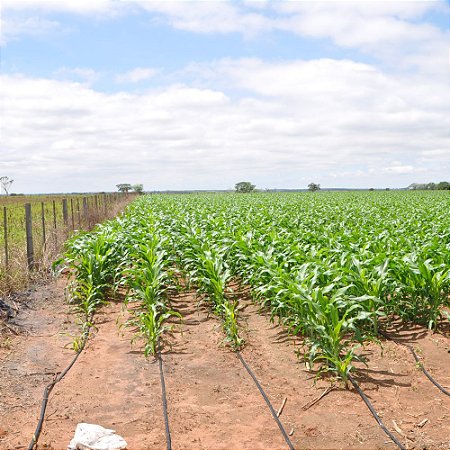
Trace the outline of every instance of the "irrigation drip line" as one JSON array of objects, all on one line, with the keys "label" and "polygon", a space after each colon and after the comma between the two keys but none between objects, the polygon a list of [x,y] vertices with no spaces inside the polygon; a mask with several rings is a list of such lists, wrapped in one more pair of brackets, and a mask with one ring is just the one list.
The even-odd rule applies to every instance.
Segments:
[{"label": "irrigation drip line", "polygon": [[348,378],[352,384],[365,403],[368,408],[379,425],[389,438],[397,445],[400,450],[406,450],[406,448],[387,428],[382,421],[373,407],[370,401],[361,389],[355,380],[348,374]]},{"label": "irrigation drip line", "polygon": [[242,363],[245,368],[254,381],[257,387],[264,399],[285,440],[290,450],[295,450],[295,449],[285,429],[284,428],[267,396],[252,370],[247,364],[239,351],[235,351],[238,358]]},{"label": "irrigation drip line", "polygon": [[434,379],[431,375],[424,367],[422,363],[419,359],[412,346],[408,346],[408,347],[412,354],[416,362],[419,366],[422,371],[433,384],[442,392],[447,395],[450,396],[450,391],[447,390]]},{"label": "irrigation drip line", "polygon": [[163,362],[161,354],[160,344],[158,340],[158,359],[160,375],[161,386],[162,396],[163,412],[165,424],[165,434],[166,438],[167,450],[172,450],[171,442],[171,438],[169,424],[168,411],[167,404],[166,391],[164,375],[163,366]]},{"label": "irrigation drip line", "polygon": [[50,394],[56,384],[62,380],[76,362],[81,353],[84,349],[86,344],[89,337],[90,326],[88,326],[87,330],[85,330],[80,346],[76,354],[72,360],[66,368],[50,383],[44,388],[43,396],[39,418],[39,420],[31,441],[28,447],[28,450],[33,450],[37,444],[39,438],[41,433],[43,424],[45,419],[45,414]]},{"label": "irrigation drip line", "polygon": [[450,396],[450,392],[437,382],[432,376],[425,368],[411,345],[401,342],[393,338],[383,331],[379,330],[379,333],[387,339],[392,341],[399,345],[402,345],[409,349],[419,367],[426,376],[440,391],[449,396]]}]

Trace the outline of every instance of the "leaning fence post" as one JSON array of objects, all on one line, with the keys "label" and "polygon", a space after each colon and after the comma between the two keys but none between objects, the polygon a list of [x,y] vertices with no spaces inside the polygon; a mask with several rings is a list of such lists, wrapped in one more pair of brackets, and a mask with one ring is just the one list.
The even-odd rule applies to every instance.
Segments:
[{"label": "leaning fence post", "polygon": [[26,234],[27,256],[27,263],[29,271],[34,269],[34,250],[33,246],[32,225],[32,220],[31,203],[26,203],[25,206],[25,214]]},{"label": "leaning fence post", "polygon": [[5,261],[5,266],[7,270],[9,266],[8,241],[8,233],[7,212],[7,208],[8,207],[4,206],[3,211],[3,215],[4,215],[3,219],[4,225],[4,241]]},{"label": "leaning fence post", "polygon": [[63,199],[62,201],[63,213],[63,218],[64,226],[66,226],[67,228],[68,222],[68,214],[67,199]]}]

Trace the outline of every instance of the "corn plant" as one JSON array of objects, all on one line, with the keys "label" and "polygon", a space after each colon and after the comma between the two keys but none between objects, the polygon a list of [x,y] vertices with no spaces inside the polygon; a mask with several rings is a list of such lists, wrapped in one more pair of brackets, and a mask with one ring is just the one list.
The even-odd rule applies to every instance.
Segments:
[{"label": "corn plant", "polygon": [[101,233],[84,233],[74,237],[66,243],[66,252],[63,258],[54,263],[54,268],[63,264],[63,268],[68,269],[71,281],[68,287],[68,291],[71,301],[79,312],[83,315],[85,324],[90,322],[96,310],[105,300],[106,294],[112,285],[111,283],[114,276],[114,247],[111,240],[107,238]]},{"label": "corn plant", "polygon": [[418,323],[424,324],[431,329],[435,329],[444,315],[442,307],[449,304],[448,293],[450,289],[450,268],[434,265],[430,259],[424,260],[409,256],[405,256],[400,264],[398,281],[395,299],[398,303],[395,309],[398,314],[408,320]]},{"label": "corn plant", "polygon": [[168,275],[167,269],[169,262],[166,258],[166,253],[162,248],[162,241],[154,234],[149,236],[144,242],[131,243],[131,247],[126,255],[130,265],[123,270],[124,280],[123,284],[129,289],[126,299],[127,303],[134,306],[128,309],[132,317],[126,322],[124,326],[133,327],[144,341],[144,354],[155,356],[159,350],[159,346],[163,338],[164,333],[172,328],[164,323],[171,317],[182,317],[179,313],[167,307],[167,299],[166,292],[170,287],[171,281]]},{"label": "corn plant", "polygon": [[166,321],[170,318],[175,316],[181,318],[181,316],[178,312],[167,309],[163,303],[157,302],[145,306],[137,311],[133,311],[133,317],[126,322],[125,326],[132,327],[138,331],[138,337],[144,340],[144,354],[147,358],[150,355],[155,356],[159,350],[159,345],[163,338],[164,334],[171,330],[171,326],[166,325]]}]

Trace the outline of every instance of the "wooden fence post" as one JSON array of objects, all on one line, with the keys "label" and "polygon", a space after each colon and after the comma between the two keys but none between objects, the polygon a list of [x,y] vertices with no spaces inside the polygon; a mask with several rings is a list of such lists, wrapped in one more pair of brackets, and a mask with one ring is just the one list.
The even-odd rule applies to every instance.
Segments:
[{"label": "wooden fence post", "polygon": [[73,199],[71,197],[70,201],[71,211],[71,216],[72,230],[75,230],[74,213]]},{"label": "wooden fence post", "polygon": [[83,216],[85,223],[87,225],[88,230],[90,226],[88,213],[89,213],[88,203],[88,199],[85,197],[84,196],[82,200],[83,206]]},{"label": "wooden fence post", "polygon": [[3,219],[4,227],[4,241],[5,261],[5,266],[7,270],[9,266],[8,241],[8,233],[7,212],[7,208],[8,207],[4,206],[3,211],[3,215],[4,215]]},{"label": "wooden fence post", "polygon": [[26,203],[25,206],[25,214],[26,234],[27,256],[27,263],[29,271],[34,269],[34,250],[33,245],[32,224],[32,220],[31,203]]},{"label": "wooden fence post", "polygon": [[46,245],[46,238],[45,219],[45,209],[44,202],[41,202],[41,216],[42,228],[43,244],[43,248],[45,251]]},{"label": "wooden fence post", "polygon": [[55,200],[52,201],[53,211],[53,223],[54,227],[55,245],[55,249],[57,246],[58,241],[57,234],[57,222],[56,209],[56,205]]},{"label": "wooden fence post", "polygon": [[63,216],[64,226],[66,226],[67,228],[68,222],[68,212],[67,203],[67,199],[63,199],[62,202],[63,212]]},{"label": "wooden fence post", "polygon": [[77,211],[78,221],[78,225],[79,229],[82,229],[81,222],[80,209],[79,198],[77,198]]}]

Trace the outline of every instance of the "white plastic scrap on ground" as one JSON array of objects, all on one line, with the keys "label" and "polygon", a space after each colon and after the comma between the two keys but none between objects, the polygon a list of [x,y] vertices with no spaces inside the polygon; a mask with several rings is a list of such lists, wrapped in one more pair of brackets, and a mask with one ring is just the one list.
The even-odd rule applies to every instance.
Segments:
[{"label": "white plastic scrap on ground", "polygon": [[68,450],[116,450],[125,449],[127,446],[127,442],[120,436],[115,434],[114,430],[104,428],[98,425],[85,423],[79,423],[76,428],[75,434],[68,447]]}]

